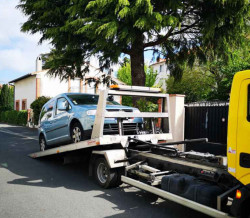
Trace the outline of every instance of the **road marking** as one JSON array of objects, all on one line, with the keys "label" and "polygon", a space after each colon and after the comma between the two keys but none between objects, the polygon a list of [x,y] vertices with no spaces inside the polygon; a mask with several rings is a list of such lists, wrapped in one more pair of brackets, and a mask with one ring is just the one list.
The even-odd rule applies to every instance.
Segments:
[{"label": "road marking", "polygon": [[2,130],[0,127],[0,132],[9,134],[19,136],[23,138],[34,140],[38,140],[39,139],[35,138],[23,135],[22,134],[13,132],[9,130]]}]

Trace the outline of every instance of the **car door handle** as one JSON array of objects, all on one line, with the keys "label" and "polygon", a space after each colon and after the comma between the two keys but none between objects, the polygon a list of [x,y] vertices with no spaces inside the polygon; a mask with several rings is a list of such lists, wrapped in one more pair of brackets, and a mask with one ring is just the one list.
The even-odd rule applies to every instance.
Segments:
[{"label": "car door handle", "polygon": [[240,153],[240,166],[246,168],[250,168],[250,154],[246,153]]}]

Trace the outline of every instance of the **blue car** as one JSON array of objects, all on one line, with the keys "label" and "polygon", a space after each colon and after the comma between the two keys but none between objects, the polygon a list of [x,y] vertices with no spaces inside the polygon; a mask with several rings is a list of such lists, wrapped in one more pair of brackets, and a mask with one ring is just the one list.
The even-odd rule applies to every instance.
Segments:
[{"label": "blue car", "polygon": [[[38,130],[39,134],[39,140],[40,150],[43,151],[48,148],[48,146],[67,142],[76,143],[82,140],[90,139],[94,122],[99,96],[91,94],[65,93],[53,98],[44,105],[40,114],[39,121],[39,126]],[[138,134],[143,125],[143,118],[132,118],[123,120],[123,125],[124,135],[131,135]],[[118,111],[131,112],[140,112],[137,108],[122,106],[109,97],[107,100],[106,110],[112,112]],[[103,134],[118,134],[118,126],[116,118],[105,118]]]}]

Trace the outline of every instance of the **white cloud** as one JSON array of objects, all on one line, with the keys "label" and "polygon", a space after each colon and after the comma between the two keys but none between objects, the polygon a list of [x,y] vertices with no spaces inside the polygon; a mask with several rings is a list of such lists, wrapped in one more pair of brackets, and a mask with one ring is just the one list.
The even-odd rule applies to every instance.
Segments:
[{"label": "white cloud", "polygon": [[[48,43],[44,43],[41,45],[37,45],[40,38],[40,34],[31,35],[24,33],[20,32],[21,25],[26,21],[27,17],[24,16],[20,10],[16,9],[16,7],[20,2],[17,0],[0,0],[0,80],[2,80],[1,77],[12,79],[27,73],[35,71],[35,60],[38,55],[42,53],[48,52],[50,47]],[[10,73],[6,76],[6,72]]]}]

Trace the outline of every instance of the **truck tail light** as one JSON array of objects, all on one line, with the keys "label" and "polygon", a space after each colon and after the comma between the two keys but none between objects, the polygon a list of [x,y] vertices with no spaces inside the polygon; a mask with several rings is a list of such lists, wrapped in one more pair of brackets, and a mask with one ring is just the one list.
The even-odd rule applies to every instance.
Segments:
[{"label": "truck tail light", "polygon": [[236,193],[236,199],[241,199],[242,195],[241,191],[239,190],[237,190]]}]

